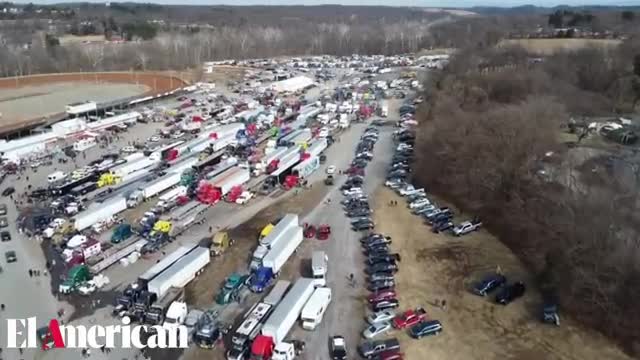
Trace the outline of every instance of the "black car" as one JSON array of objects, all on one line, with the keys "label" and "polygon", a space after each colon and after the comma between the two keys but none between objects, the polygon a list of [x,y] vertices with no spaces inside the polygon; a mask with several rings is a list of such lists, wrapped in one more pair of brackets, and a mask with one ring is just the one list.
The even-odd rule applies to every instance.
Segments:
[{"label": "black car", "polygon": [[377,264],[371,265],[364,269],[366,274],[371,274],[379,272],[383,272],[387,271],[392,272],[397,272],[398,268],[397,264],[378,263],[380,264]]},{"label": "black car", "polygon": [[346,215],[351,218],[354,217],[358,217],[367,216],[371,214],[370,208],[362,207],[361,208],[357,208],[349,211]]},{"label": "black car", "polygon": [[362,243],[362,246],[369,248],[375,247],[379,245],[387,245],[391,244],[391,239],[381,238],[383,239],[377,238]]},{"label": "black car", "polygon": [[3,196],[9,196],[15,192],[15,189],[12,187],[7,187],[2,193]]},{"label": "black car", "polygon": [[474,286],[473,291],[476,295],[485,296],[497,288],[505,284],[507,280],[505,276],[498,274],[493,274],[488,276]]},{"label": "black car", "polygon": [[360,231],[369,230],[374,228],[374,226],[373,222],[360,222],[358,223],[352,224],[352,229],[355,231]]},{"label": "black car", "polygon": [[443,328],[441,323],[437,320],[432,320],[428,321],[424,321],[413,326],[411,328],[409,332],[410,336],[416,339],[418,339],[424,336],[435,335],[439,334]]},{"label": "black car", "polygon": [[15,251],[6,251],[5,254],[6,262],[8,263],[12,263],[17,261],[17,256]]},{"label": "black car", "polygon": [[373,283],[379,281],[393,281],[395,278],[393,273],[389,272],[380,272],[376,273],[370,274],[367,280],[369,283]]},{"label": "black car", "polygon": [[435,233],[443,232],[451,229],[455,226],[453,222],[451,221],[441,221],[443,222],[439,222],[433,223],[432,227],[432,231]]},{"label": "black car", "polygon": [[389,248],[387,244],[383,244],[381,245],[377,245],[373,247],[365,247],[364,250],[365,255],[369,256],[373,256],[381,254],[385,254],[389,252]]},{"label": "black car", "polygon": [[365,236],[360,239],[360,242],[364,244],[374,240],[381,239],[386,239],[391,240],[391,237],[389,236],[385,236],[381,234],[377,233],[373,233],[375,234],[370,234]]},{"label": "black car", "polygon": [[453,216],[453,214],[449,212],[450,213],[441,213],[436,215],[429,218],[427,218],[427,222],[431,225],[452,220]]},{"label": "black car", "polygon": [[366,261],[369,265],[373,265],[373,264],[382,262],[391,263],[395,263],[396,261],[400,261],[400,256],[397,252],[392,254],[388,254],[380,256],[369,256]]},{"label": "black car", "polygon": [[520,297],[524,295],[526,288],[523,282],[516,282],[516,283],[503,287],[497,295],[495,301],[499,304],[506,305]]},{"label": "black car", "polygon": [[343,336],[333,336],[331,342],[331,356],[333,360],[347,360],[347,355],[346,342]]},{"label": "black car", "polygon": [[376,312],[384,310],[393,309],[399,307],[399,301],[396,299],[386,299],[388,300],[384,300],[376,302],[371,305],[372,312]]},{"label": "black car", "polygon": [[368,291],[374,292],[386,290],[392,290],[395,288],[395,284],[394,280],[379,280],[377,281],[370,282],[370,283],[367,287]]},{"label": "black car", "polygon": [[0,232],[0,238],[2,242],[6,242],[11,240],[11,235],[9,231],[4,231]]}]

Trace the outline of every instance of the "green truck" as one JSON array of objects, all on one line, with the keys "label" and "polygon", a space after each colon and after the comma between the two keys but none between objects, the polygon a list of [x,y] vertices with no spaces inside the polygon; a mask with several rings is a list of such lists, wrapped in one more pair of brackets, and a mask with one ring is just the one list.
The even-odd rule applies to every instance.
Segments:
[{"label": "green truck", "polygon": [[248,294],[247,289],[247,284],[250,276],[237,273],[232,273],[226,280],[223,286],[219,292],[216,297],[216,302],[221,305],[228,304],[234,301],[241,303],[243,303],[245,299]]},{"label": "green truck", "polygon": [[91,280],[91,275],[87,266],[85,265],[76,265],[69,270],[66,278],[59,286],[59,292],[63,294],[67,294],[72,292],[85,282]]},{"label": "green truck", "polygon": [[111,237],[111,242],[115,244],[117,244],[124,241],[129,238],[132,234],[133,233],[132,228],[130,224],[129,224],[124,223],[119,225],[115,228],[113,233]]}]

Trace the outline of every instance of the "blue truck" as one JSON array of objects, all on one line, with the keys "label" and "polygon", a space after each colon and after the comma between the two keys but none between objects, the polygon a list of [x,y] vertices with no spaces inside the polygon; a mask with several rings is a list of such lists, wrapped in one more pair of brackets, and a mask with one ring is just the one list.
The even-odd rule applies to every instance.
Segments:
[{"label": "blue truck", "polygon": [[287,230],[284,235],[285,241],[278,242],[275,246],[271,248],[262,261],[262,265],[255,269],[250,284],[251,291],[258,293],[262,292],[270,285],[272,281],[279,273],[286,262],[297,249],[303,240],[303,230],[301,226],[295,226]]}]

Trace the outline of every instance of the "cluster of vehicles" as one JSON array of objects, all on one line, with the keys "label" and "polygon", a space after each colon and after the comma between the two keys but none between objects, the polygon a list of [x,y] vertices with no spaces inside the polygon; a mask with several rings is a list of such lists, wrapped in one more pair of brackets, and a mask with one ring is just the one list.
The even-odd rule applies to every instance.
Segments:
[{"label": "cluster of vehicles", "polygon": [[344,199],[340,202],[343,206],[346,216],[350,218],[351,227],[353,231],[363,231],[373,229],[375,225],[371,216],[372,211],[369,204],[367,195],[363,191],[365,169],[373,157],[373,150],[379,136],[379,130],[374,127],[368,127],[363,134],[357,146],[355,157],[347,171],[348,177],[341,189]]},{"label": "cluster of vehicles", "polygon": [[411,171],[410,164],[413,159],[414,152],[413,145],[416,136],[409,130],[401,130],[396,133],[396,138],[399,140],[387,178],[385,185],[394,190],[407,200],[408,206],[415,215],[421,216],[428,225],[431,226],[433,232],[438,233],[447,231],[456,236],[462,236],[477,230],[482,226],[482,222],[477,219],[474,219],[456,224],[453,222],[454,212],[448,207],[440,207],[433,201],[428,198],[424,188],[417,188],[407,181]]}]

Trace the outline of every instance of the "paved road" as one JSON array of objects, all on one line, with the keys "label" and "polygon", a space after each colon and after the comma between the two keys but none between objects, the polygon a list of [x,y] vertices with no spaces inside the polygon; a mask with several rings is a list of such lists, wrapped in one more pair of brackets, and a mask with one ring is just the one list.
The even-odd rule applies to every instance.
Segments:
[{"label": "paved road", "polygon": [[[356,348],[360,341],[360,333],[364,328],[364,318],[365,312],[362,299],[366,294],[363,262],[364,258],[359,243],[360,233],[353,232],[350,228],[350,220],[346,218],[339,202],[343,198],[338,189],[345,177],[336,182],[336,187],[326,196],[332,198],[330,204],[321,205],[309,214],[305,220],[311,223],[329,223],[332,227],[332,235],[329,242],[316,241],[312,250],[324,250],[329,258],[328,286],[333,290],[333,298],[321,324],[314,332],[307,332],[298,327],[292,332],[290,338],[301,339],[308,343],[304,359],[317,360],[328,358],[328,345],[330,337],[338,334],[345,337],[351,358],[356,358]],[[375,189],[383,183],[392,151],[391,128],[381,128],[380,138],[374,150],[374,158],[366,169],[365,189],[372,200]],[[343,168],[349,163],[354,155],[355,140],[351,150],[342,157],[337,165]],[[350,286],[347,277],[351,273],[355,274],[357,284],[355,288]],[[365,127],[361,125],[356,125],[357,130],[352,136],[359,138]],[[311,253],[302,255],[310,257]]]}]

